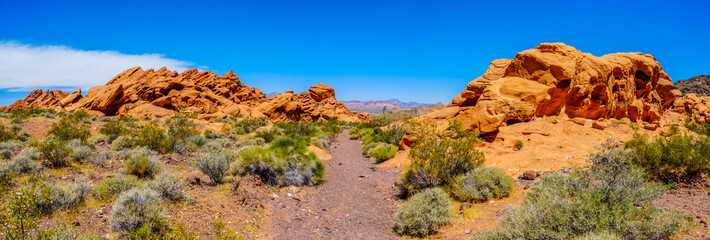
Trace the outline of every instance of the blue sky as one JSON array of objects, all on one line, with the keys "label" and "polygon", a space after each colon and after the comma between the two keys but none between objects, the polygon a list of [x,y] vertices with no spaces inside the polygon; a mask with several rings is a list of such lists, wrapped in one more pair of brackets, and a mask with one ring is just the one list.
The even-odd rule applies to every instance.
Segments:
[{"label": "blue sky", "polygon": [[10,66],[0,74],[0,105],[7,105],[33,88],[57,88],[68,89],[103,84],[128,64],[147,66],[167,65],[179,70],[194,67],[222,74],[232,69],[246,85],[258,87],[264,92],[302,91],[319,82],[334,86],[338,100],[369,100],[398,98],[405,101],[448,102],[465,87],[468,82],[482,74],[492,59],[513,57],[517,52],[534,47],[541,42],[562,42],[598,56],[616,52],[642,52],[654,55],[674,81],[702,74],[710,74],[710,13],[710,1],[548,1],[544,3],[532,1],[215,1],[184,2],[180,1],[72,1],[1,1],[0,5],[0,43],[29,51],[23,55],[0,56],[0,65]]}]

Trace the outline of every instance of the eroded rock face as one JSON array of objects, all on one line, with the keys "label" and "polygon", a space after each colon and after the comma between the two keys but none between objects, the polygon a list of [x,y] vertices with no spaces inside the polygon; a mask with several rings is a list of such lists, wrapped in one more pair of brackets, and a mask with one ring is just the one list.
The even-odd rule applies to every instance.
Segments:
[{"label": "eroded rock face", "polygon": [[40,108],[56,108],[60,106],[60,101],[61,101],[70,94],[66,92],[59,90],[44,91],[40,89],[36,89],[29,94],[24,99],[18,100],[14,103],[10,105],[6,106],[0,107],[0,111],[7,111],[15,109]]},{"label": "eroded rock face", "polygon": [[699,75],[686,80],[679,80],[673,85],[684,94],[689,94],[693,93],[699,96],[710,96],[710,75]]},{"label": "eroded rock face", "polygon": [[674,100],[683,94],[675,89],[670,79],[653,56],[639,53],[616,53],[597,57],[561,43],[543,43],[535,48],[518,53],[514,59],[499,59],[492,62],[485,74],[474,80],[442,110],[422,117],[424,121],[441,123],[443,119],[454,118],[460,122],[465,129],[482,133],[494,132],[502,125],[526,121],[536,116],[559,115],[566,115],[571,118],[579,117],[588,119],[611,118],[626,118],[654,123],[659,121],[662,112],[674,106]]},{"label": "eroded rock face", "polygon": [[162,68],[156,71],[152,69],[144,70],[138,66],[120,73],[105,85],[91,88],[84,97],[79,89],[70,94],[59,90],[45,92],[35,90],[23,100],[18,100],[15,104],[1,108],[0,110],[8,110],[18,108],[57,108],[72,111],[83,109],[102,115],[127,115],[135,117],[166,117],[173,116],[175,111],[197,112],[200,119],[220,118],[239,114],[245,117],[256,118],[266,117],[272,121],[315,121],[336,118],[342,121],[360,121],[368,119],[368,116],[349,111],[344,105],[336,100],[333,88],[322,83],[312,86],[309,91],[297,95],[289,91],[269,99],[260,90],[243,84],[232,71],[220,76],[208,71],[200,72],[193,68],[180,73]]}]

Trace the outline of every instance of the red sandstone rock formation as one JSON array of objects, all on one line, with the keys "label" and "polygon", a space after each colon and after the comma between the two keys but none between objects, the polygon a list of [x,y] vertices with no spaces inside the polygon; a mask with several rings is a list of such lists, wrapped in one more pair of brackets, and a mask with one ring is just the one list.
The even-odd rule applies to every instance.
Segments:
[{"label": "red sandstone rock formation", "polygon": [[334,89],[324,84],[316,84],[306,92],[297,95],[290,91],[269,99],[258,89],[246,86],[232,71],[220,76],[211,72],[192,69],[179,73],[162,68],[156,71],[152,69],[144,71],[139,66],[120,73],[105,85],[91,88],[83,98],[79,89],[70,94],[59,90],[45,92],[35,90],[23,100],[18,100],[15,104],[1,108],[0,110],[8,110],[18,108],[62,108],[68,111],[84,109],[92,113],[107,115],[127,115],[137,117],[165,117],[173,115],[175,111],[199,112],[199,118],[212,119],[239,114],[246,117],[256,118],[265,117],[272,121],[315,121],[336,118],[342,121],[361,121],[369,118],[365,115],[358,114],[349,110],[335,99]]},{"label": "red sandstone rock formation", "polygon": [[609,118],[627,118],[653,123],[659,120],[662,112],[674,106],[674,101],[683,94],[674,88],[672,82],[655,58],[648,54],[636,53],[616,53],[597,57],[561,43],[543,43],[535,48],[518,53],[514,59],[499,59],[493,61],[484,75],[474,80],[442,110],[422,117],[423,121],[444,125],[447,118],[454,118],[459,121],[465,129],[482,133],[494,132],[501,126],[529,120],[535,116],[558,115],[566,115],[572,118],[578,117],[590,119]]}]

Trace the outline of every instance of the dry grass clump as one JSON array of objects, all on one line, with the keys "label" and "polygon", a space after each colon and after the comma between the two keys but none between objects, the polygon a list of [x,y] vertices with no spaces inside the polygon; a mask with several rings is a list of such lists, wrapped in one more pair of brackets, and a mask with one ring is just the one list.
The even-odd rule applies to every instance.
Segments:
[{"label": "dry grass clump", "polygon": [[448,197],[448,194],[439,188],[429,188],[412,196],[409,201],[401,205],[394,219],[394,230],[398,233],[404,235],[408,235],[420,237],[424,237],[436,231],[441,227],[453,223],[453,216],[451,212],[451,202]]}]

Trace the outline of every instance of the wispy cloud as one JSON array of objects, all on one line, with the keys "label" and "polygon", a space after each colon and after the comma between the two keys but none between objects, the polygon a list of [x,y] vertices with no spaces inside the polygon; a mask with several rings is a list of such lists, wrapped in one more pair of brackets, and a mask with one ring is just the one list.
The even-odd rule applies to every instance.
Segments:
[{"label": "wispy cloud", "polygon": [[190,62],[167,58],[162,54],[143,54],[139,55],[125,54],[114,51],[91,51],[74,49],[66,46],[56,45],[33,45],[10,41],[0,41],[0,89],[9,89],[13,91],[25,91],[38,88],[66,89],[77,88],[82,88],[84,94],[91,86],[103,85],[116,75],[126,69],[137,66],[156,69],[164,66],[171,70],[183,71],[192,66]]}]

